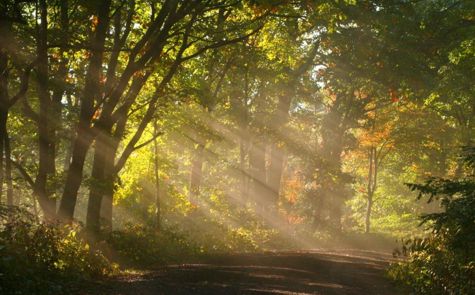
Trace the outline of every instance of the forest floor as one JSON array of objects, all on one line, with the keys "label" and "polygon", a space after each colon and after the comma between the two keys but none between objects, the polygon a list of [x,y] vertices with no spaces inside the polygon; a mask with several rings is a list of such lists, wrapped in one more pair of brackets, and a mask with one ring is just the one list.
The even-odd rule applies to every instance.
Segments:
[{"label": "forest floor", "polygon": [[139,294],[147,295],[158,294],[327,294],[365,295],[380,294],[408,294],[395,286],[390,280],[385,277],[385,270],[392,259],[391,255],[378,252],[355,250],[340,250],[336,251],[314,250],[312,251],[273,252],[258,254],[243,254],[212,256],[187,264],[171,265],[137,273],[119,276],[102,283],[91,294],[126,295]]}]

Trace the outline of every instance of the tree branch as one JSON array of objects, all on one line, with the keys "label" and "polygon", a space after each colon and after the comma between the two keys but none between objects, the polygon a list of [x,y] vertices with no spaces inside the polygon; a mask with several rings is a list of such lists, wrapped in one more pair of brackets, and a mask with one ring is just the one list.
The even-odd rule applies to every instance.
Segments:
[{"label": "tree branch", "polygon": [[149,144],[155,140],[155,139],[164,134],[164,132],[158,132],[152,136],[152,138],[138,145],[133,147],[134,152],[135,151]]},{"label": "tree branch", "polygon": [[16,95],[12,97],[9,101],[8,106],[8,108],[12,107],[18,100],[24,97],[28,89],[29,83],[29,79],[33,64],[31,64],[25,69],[21,78],[21,82],[20,87]]},{"label": "tree branch", "polygon": [[34,191],[35,187],[35,183],[32,178],[24,168],[23,166],[22,166],[17,162],[12,159],[10,159],[12,164],[15,166],[25,180],[31,187]]}]

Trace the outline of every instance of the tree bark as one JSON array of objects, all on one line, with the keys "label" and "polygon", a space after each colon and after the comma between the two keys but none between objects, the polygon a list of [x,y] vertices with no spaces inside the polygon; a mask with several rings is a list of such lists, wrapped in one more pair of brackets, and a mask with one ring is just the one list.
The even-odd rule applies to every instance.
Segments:
[{"label": "tree bark", "polygon": [[38,130],[39,154],[39,160],[38,173],[35,182],[35,193],[39,199],[46,219],[50,219],[54,217],[56,207],[55,200],[51,198],[48,186],[48,179],[55,174],[55,133],[52,127],[52,120],[59,117],[53,117],[53,107],[49,91],[49,79],[47,45],[47,7],[46,0],[40,0],[39,5],[41,22],[38,26],[37,45],[37,79],[39,103]]},{"label": "tree bark", "polygon": [[[7,20],[2,16],[0,19],[0,201],[3,195],[4,173],[4,161],[5,157],[4,154],[5,150],[4,147],[5,139],[7,135],[7,125],[9,106],[8,79],[8,56],[7,54],[8,50],[7,45],[10,41],[8,37],[10,33],[11,25],[8,20]],[[10,202],[7,200],[7,204]]]},{"label": "tree bark", "polygon": [[118,172],[115,172],[114,161],[118,146],[113,145],[108,147],[108,151],[110,151],[106,154],[104,172],[103,180],[104,178],[105,187],[104,185],[105,190],[103,194],[101,206],[101,221],[103,229],[107,232],[111,232],[113,225],[113,197],[115,190],[115,184],[118,178]]},{"label": "tree bark", "polygon": [[[269,175],[267,184],[269,188],[269,201],[275,206],[277,205],[280,193],[280,189],[282,176],[285,151],[283,147],[286,138],[282,138],[284,130],[283,131],[285,125],[289,119],[289,113],[291,101],[293,95],[292,91],[288,90],[284,92],[284,95],[279,95],[279,101],[277,107],[270,125],[271,130],[273,131],[274,139],[271,145],[270,154],[270,162],[268,174]],[[288,84],[289,88],[295,86],[295,81],[293,80]]]},{"label": "tree bark", "polygon": [[280,194],[281,181],[284,167],[284,161],[286,152],[284,146],[285,138],[282,138],[284,133],[284,128],[290,117],[289,113],[292,100],[295,95],[295,90],[301,77],[308,69],[312,64],[315,57],[318,51],[319,46],[315,45],[302,60],[299,66],[292,70],[289,74],[289,79],[286,84],[285,88],[279,97],[277,108],[273,116],[270,127],[273,132],[274,137],[274,141],[271,146],[268,183],[267,183],[269,190],[269,200],[273,206],[277,206]]},{"label": "tree bark", "polygon": [[341,156],[343,149],[343,137],[346,129],[343,116],[345,105],[342,97],[337,97],[329,112],[324,119],[322,123],[322,137],[321,156],[322,160],[319,169],[319,187],[318,194],[323,206],[328,209],[328,225],[332,230],[339,231],[341,230],[342,207],[345,199],[344,192],[344,187],[345,183],[341,169]]},{"label": "tree bark", "polygon": [[267,183],[269,190],[270,195],[269,198],[270,203],[276,206],[278,202],[280,194],[281,182],[284,166],[285,152],[283,148],[278,145],[280,144],[272,143],[270,151],[270,157],[271,157],[268,174],[269,175]]},{"label": "tree bark", "polygon": [[[105,160],[104,174],[103,179],[108,185],[105,186],[106,190],[102,198],[102,214],[104,222],[111,224],[112,218],[112,199],[114,191],[114,184],[120,171],[124,166],[132,152],[144,145],[137,144],[148,124],[153,118],[158,106],[158,99],[163,93],[164,88],[172,78],[182,62],[195,57],[205,51],[204,49],[183,59],[183,53],[191,44],[188,39],[196,16],[206,7],[190,2],[184,2],[179,6],[180,1],[166,1],[144,35],[131,50],[129,57],[129,62],[122,74],[113,87],[106,87],[108,92],[106,101],[98,122],[104,117],[111,116],[114,125],[113,134],[106,130],[107,137],[111,139],[112,145],[107,155],[110,159]],[[123,137],[127,120],[128,113],[139,91],[146,81],[151,72],[146,66],[155,62],[162,57],[162,52],[168,40],[170,31],[177,22],[184,19],[187,15],[191,16],[184,28],[182,44],[176,55],[175,60],[158,86],[152,99],[148,104],[148,108],[130,140],[125,146],[121,154],[117,156],[118,146]],[[135,81],[129,86],[130,79],[137,76],[143,68],[144,76]],[[231,41],[221,42],[210,48],[214,48],[238,41],[238,38]],[[118,102],[129,87],[122,105],[117,107]],[[93,128],[99,132],[102,132],[101,128]],[[73,182],[72,178],[68,176],[68,181]],[[74,152],[71,166],[74,164]]]},{"label": "tree bark", "polygon": [[[161,183],[160,185],[159,166],[159,159],[158,154],[159,152],[157,139],[155,139],[153,145],[154,174],[155,192],[155,203],[156,207],[155,218],[154,226],[156,231],[160,231],[161,227],[161,197],[162,199],[161,193],[163,190]],[[157,122],[155,119],[153,127],[154,134],[157,134],[158,130]]]},{"label": "tree bark", "polygon": [[9,134],[7,129],[5,129],[5,135],[4,139],[5,149],[5,174],[7,189],[7,203],[9,206],[13,206],[14,204],[13,186],[12,177],[12,168],[11,151]]},{"label": "tree bark", "polygon": [[96,234],[100,232],[101,222],[100,223],[102,198],[106,190],[105,186],[109,185],[105,181],[104,176],[106,163],[105,162],[107,157],[106,153],[109,152],[108,140],[107,135],[101,132],[97,137],[95,141],[93,165],[91,175],[91,181],[90,185],[86,221],[86,226],[89,231]]},{"label": "tree bark", "polygon": [[269,192],[266,181],[266,146],[261,142],[254,140],[251,147],[250,154],[250,166],[251,186],[251,196],[256,205],[256,210],[262,217],[265,212],[267,204],[269,206],[269,199],[268,201]]},{"label": "tree bark", "polygon": [[4,172],[4,145],[6,134],[7,123],[8,115],[8,84],[7,55],[2,49],[0,43],[0,201],[3,196]]},{"label": "tree bark", "polygon": [[239,143],[240,151],[239,149],[240,157],[239,164],[240,184],[239,195],[240,201],[244,204],[246,204],[249,200],[248,196],[249,192],[249,182],[248,171],[246,163],[246,146],[247,142],[245,140],[244,135],[241,135],[240,140],[240,145]]},{"label": "tree bark", "polygon": [[367,185],[367,205],[365,217],[365,233],[369,233],[371,224],[371,217],[373,202],[373,198],[376,187],[377,167],[377,159],[376,148],[372,146],[371,148],[370,146],[369,157],[368,182]]},{"label": "tree bark", "polygon": [[12,24],[10,19],[2,12],[0,12],[0,201],[3,193],[3,184],[6,179],[7,189],[7,205],[14,205],[13,198],[12,165],[10,141],[7,127],[9,111],[12,106],[20,99],[24,97],[28,88],[29,75],[32,67],[28,65],[23,74],[24,76],[20,77],[20,86],[16,95],[10,98],[8,91],[9,59],[9,54],[15,55],[12,46],[13,42],[11,36],[11,32]]},{"label": "tree bark", "polygon": [[60,218],[66,221],[71,221],[74,216],[74,211],[76,204],[78,191],[82,182],[84,164],[88,150],[94,138],[94,134],[92,134],[90,125],[94,112],[94,106],[95,100],[101,98],[101,86],[100,84],[102,72],[102,66],[105,42],[110,20],[109,14],[111,4],[111,0],[103,0],[98,5],[98,22],[93,39],[91,43],[91,55],[82,98],[80,113],[76,136],[74,140],[71,163],[67,175],[59,209],[59,214]]}]

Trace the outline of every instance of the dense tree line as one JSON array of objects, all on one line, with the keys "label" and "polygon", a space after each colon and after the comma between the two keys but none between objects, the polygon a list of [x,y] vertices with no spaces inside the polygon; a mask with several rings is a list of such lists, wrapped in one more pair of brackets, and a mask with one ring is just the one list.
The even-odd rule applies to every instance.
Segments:
[{"label": "dense tree line", "polygon": [[[294,164],[304,170],[307,193],[311,195],[312,223],[340,229],[346,200],[354,195],[355,176],[345,166],[344,156],[365,153],[368,161],[365,189],[367,202],[366,231],[370,230],[370,217],[379,172],[387,161],[409,164],[423,159],[402,159],[400,143],[419,145],[421,138],[410,138],[411,127],[404,114],[411,111],[431,115],[448,129],[458,130],[451,138],[426,138],[441,146],[435,156],[442,160],[437,168],[428,167],[427,172],[448,173],[454,155],[447,148],[469,144],[471,139],[473,110],[468,82],[471,36],[470,4],[462,1],[452,3],[441,1],[428,10],[423,3],[301,1],[276,3],[269,2],[177,1],[152,2],[140,1],[6,1],[2,7],[2,84],[2,147],[1,178],[6,188],[7,203],[12,205],[29,186],[45,219],[73,220],[79,190],[89,188],[86,222],[92,231],[111,227],[113,196],[128,160],[136,151],[166,136],[168,126],[162,126],[168,111],[191,104],[201,118],[193,122],[177,123],[192,144],[188,197],[193,203],[202,190],[206,158],[226,135],[232,144],[230,155],[238,148],[239,159],[232,165],[241,203],[251,201],[270,219],[276,216],[283,193],[283,181]],[[306,137],[302,140],[290,135],[299,133]],[[463,173],[459,162],[454,173]],[[430,25],[442,19],[444,26]],[[311,134],[302,133],[302,129],[311,128]]]}]

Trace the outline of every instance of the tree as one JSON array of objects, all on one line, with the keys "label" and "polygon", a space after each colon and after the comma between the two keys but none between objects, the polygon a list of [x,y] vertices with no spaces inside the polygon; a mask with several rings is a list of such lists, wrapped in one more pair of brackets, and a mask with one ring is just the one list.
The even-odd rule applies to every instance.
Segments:
[{"label": "tree", "polygon": [[[17,49],[16,46],[21,46],[21,43],[16,40],[12,31],[15,23],[24,23],[25,21],[21,14],[21,9],[17,3],[8,1],[0,6],[2,12],[0,12],[0,200],[3,192],[3,184],[6,183],[7,187],[7,205],[13,206],[12,164],[10,140],[7,128],[8,118],[10,109],[21,99],[24,97],[28,89],[31,65],[21,61],[26,57],[16,53]],[[10,83],[16,79],[10,77],[12,66],[17,68],[19,80],[18,91],[14,96],[10,96]],[[23,71],[18,69],[22,67],[26,68]]]},{"label": "tree", "polygon": [[[95,146],[95,164],[93,168],[93,180],[105,186],[102,193],[99,187],[92,187],[90,198],[91,202],[88,226],[94,231],[98,231],[100,218],[99,207],[103,197],[106,202],[105,223],[110,228],[113,188],[118,172],[122,169],[132,152],[144,145],[138,143],[146,127],[152,119],[159,105],[167,86],[182,63],[198,56],[207,50],[227,45],[244,39],[256,32],[256,28],[249,33],[240,34],[242,29],[256,24],[256,20],[244,20],[244,24],[237,24],[229,23],[227,28],[223,27],[223,31],[229,30],[228,36],[224,39],[207,41],[201,36],[215,30],[216,23],[209,23],[205,10],[208,14],[219,13],[221,5],[202,3],[166,3],[161,7],[156,16],[148,26],[148,30],[136,45],[117,85],[106,100],[95,125],[98,129]],[[114,159],[119,147],[120,140],[123,136],[128,118],[128,113],[134,105],[139,92],[153,74],[155,65],[160,63],[165,66],[160,78],[156,78],[155,90],[146,106],[146,110],[134,134],[121,153]],[[129,80],[133,80],[121,106],[120,100]],[[239,13],[238,9],[234,11],[231,4],[229,13]],[[146,49],[145,53],[139,55],[139,50]],[[139,77],[133,75],[143,69]],[[167,48],[169,44],[176,44],[175,47]],[[64,205],[68,203],[70,198],[65,198]]]}]

